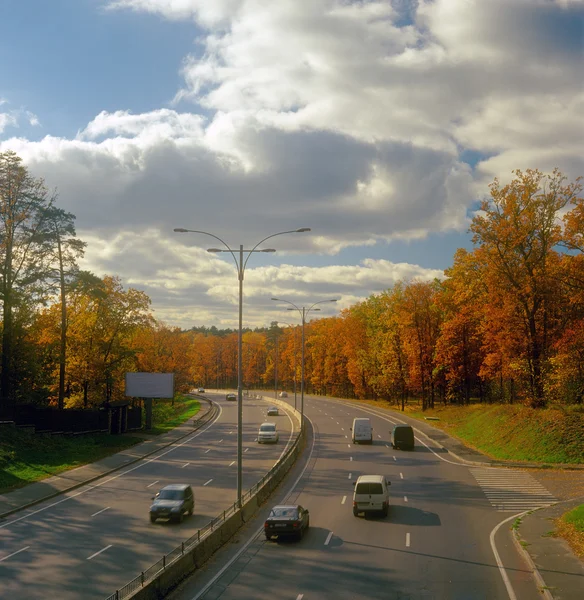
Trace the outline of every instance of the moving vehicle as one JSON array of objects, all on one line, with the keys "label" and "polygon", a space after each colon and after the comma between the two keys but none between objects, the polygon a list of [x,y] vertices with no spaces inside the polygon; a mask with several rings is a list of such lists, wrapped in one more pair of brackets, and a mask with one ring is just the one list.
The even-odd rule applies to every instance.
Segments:
[{"label": "moving vehicle", "polygon": [[353,498],[353,513],[355,517],[360,513],[377,512],[381,512],[384,517],[388,516],[389,508],[389,489],[390,483],[383,475],[364,475],[359,477],[353,485],[355,486]]},{"label": "moving vehicle", "polygon": [[276,406],[272,406],[268,408],[267,413],[268,416],[279,416],[279,408]]},{"label": "moving vehicle", "polygon": [[182,522],[185,514],[192,515],[194,510],[195,501],[193,491],[190,485],[186,484],[171,484],[164,487],[152,498],[153,502],[150,508],[150,522],[153,523],[160,518]]},{"label": "moving vehicle", "polygon": [[277,443],[279,439],[279,435],[276,429],[275,423],[265,422],[260,426],[257,439],[258,443]]},{"label": "moving vehicle", "polygon": [[288,396],[287,392],[286,391],[282,391],[279,393],[279,397],[282,398],[287,398]]},{"label": "moving vehicle", "polygon": [[200,393],[205,393],[205,389],[203,388],[198,388],[197,392]]},{"label": "moving vehicle", "polygon": [[227,394],[226,395],[226,400],[231,401],[237,401],[237,395],[234,393],[229,393]]},{"label": "moving vehicle", "polygon": [[279,505],[272,508],[268,517],[264,524],[264,531],[266,539],[270,541],[273,536],[294,536],[301,540],[304,534],[309,527],[310,523],[308,510],[299,505]]},{"label": "moving vehicle", "polygon": [[373,440],[373,429],[369,418],[354,418],[353,425],[351,429],[352,433],[352,440],[353,444],[358,443],[367,443],[372,444]]},{"label": "moving vehicle", "polygon": [[403,424],[399,424],[394,426],[391,432],[391,444],[393,448],[406,449],[414,449],[414,435],[413,428],[409,425]]}]

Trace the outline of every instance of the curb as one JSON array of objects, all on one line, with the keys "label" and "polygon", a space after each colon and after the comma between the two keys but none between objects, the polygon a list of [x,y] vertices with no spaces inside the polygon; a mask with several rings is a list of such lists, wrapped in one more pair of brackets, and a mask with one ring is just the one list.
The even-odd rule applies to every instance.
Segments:
[{"label": "curb", "polygon": [[[512,538],[516,548],[521,556],[522,555],[532,572],[531,573],[542,596],[546,600],[554,600],[553,596],[549,590],[542,576],[536,566],[531,556],[525,547],[521,543],[522,539],[517,529],[512,529]],[[529,511],[530,513],[535,511]]]},{"label": "curb", "polygon": [[[43,497],[0,514],[0,520],[6,519],[5,518],[22,510],[25,510],[45,501],[67,493],[113,473],[130,465],[134,464],[179,441],[196,431],[203,425],[212,420],[217,415],[217,409],[214,403],[204,398],[210,405],[210,410],[203,415],[200,419],[195,420],[192,431],[178,437],[170,442],[159,447],[137,458],[129,460],[123,464],[92,477],[84,481],[76,483],[69,487],[49,494]],[[209,419],[204,418],[210,415]]]}]

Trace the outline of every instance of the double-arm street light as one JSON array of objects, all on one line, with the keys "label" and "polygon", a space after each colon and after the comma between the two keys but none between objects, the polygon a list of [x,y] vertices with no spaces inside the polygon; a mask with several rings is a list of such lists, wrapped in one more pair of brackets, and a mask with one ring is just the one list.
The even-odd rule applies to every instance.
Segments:
[{"label": "double-arm street light", "polygon": [[291,301],[275,298],[271,298],[272,301],[283,302],[291,305],[294,308],[287,308],[288,311],[297,310],[301,317],[302,330],[301,353],[301,432],[304,432],[304,386],[305,350],[305,328],[306,318],[311,311],[318,311],[321,309],[315,307],[320,304],[324,303],[337,302],[337,299],[329,299],[316,302],[307,308],[305,306],[299,307]]},{"label": "double-arm street light", "polygon": [[239,317],[238,340],[238,406],[237,439],[237,506],[241,509],[242,485],[242,382],[243,377],[242,360],[242,341],[243,289],[244,272],[248,261],[252,253],[257,252],[272,253],[276,251],[275,249],[258,249],[258,246],[267,240],[276,236],[292,233],[299,233],[311,231],[311,228],[302,228],[294,230],[279,232],[268,236],[259,241],[251,250],[244,249],[242,244],[239,248],[239,261],[236,254],[237,251],[232,249],[224,240],[213,234],[205,231],[180,228],[174,228],[174,232],[181,233],[196,233],[206,235],[212,237],[222,243],[226,249],[218,248],[209,248],[208,252],[215,253],[226,252],[230,253],[235,263],[238,275],[239,285]]}]

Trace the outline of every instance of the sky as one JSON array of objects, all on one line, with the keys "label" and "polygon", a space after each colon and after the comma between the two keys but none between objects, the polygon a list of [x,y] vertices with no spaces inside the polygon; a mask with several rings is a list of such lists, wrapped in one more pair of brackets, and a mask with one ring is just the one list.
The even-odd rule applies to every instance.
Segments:
[{"label": "sky", "polygon": [[[171,326],[236,328],[238,320],[238,282],[236,266],[240,246],[249,251],[268,236],[309,226],[310,232],[279,235],[258,246],[277,252],[245,255],[243,326],[260,328],[274,321],[299,322],[301,316],[270,300],[273,296],[307,308],[326,299],[315,316],[330,316],[401,281],[442,279],[458,248],[473,249],[469,226],[494,177],[508,183],[515,169],[561,170],[571,181],[584,173],[584,0],[44,0],[0,0],[0,151],[15,150],[32,173],[58,194],[58,206],[76,215],[77,236],[88,244],[81,266],[100,276],[117,275],[124,285],[147,292],[156,318]],[[206,252],[227,246],[236,254]],[[173,232],[178,227],[213,234]]]}]

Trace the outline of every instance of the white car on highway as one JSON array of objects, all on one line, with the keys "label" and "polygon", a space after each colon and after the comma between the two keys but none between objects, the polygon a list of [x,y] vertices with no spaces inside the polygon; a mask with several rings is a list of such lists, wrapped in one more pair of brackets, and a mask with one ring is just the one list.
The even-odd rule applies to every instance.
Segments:
[{"label": "white car on highway", "polygon": [[257,439],[258,443],[277,443],[279,439],[279,435],[276,428],[276,423],[266,422],[260,425]]}]

